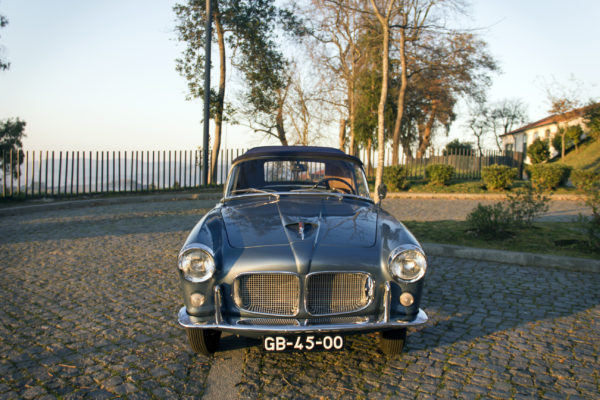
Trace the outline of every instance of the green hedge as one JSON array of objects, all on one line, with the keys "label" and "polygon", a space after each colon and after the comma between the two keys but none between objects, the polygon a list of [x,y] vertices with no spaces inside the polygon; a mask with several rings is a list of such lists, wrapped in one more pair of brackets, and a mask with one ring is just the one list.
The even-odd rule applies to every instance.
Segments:
[{"label": "green hedge", "polygon": [[585,191],[590,190],[594,188],[594,186],[600,186],[600,174],[596,172],[589,170],[574,169],[570,175],[571,181],[576,188]]},{"label": "green hedge", "polygon": [[454,176],[455,172],[455,168],[452,166],[444,164],[433,164],[427,166],[425,170],[426,176],[430,184],[441,185],[447,185]]},{"label": "green hedge", "polygon": [[532,164],[538,164],[544,162],[548,160],[550,156],[549,148],[549,144],[547,140],[542,140],[538,138],[533,141],[531,145],[527,149],[527,154],[530,159]]},{"label": "green hedge", "polygon": [[507,166],[494,164],[483,168],[481,173],[483,182],[484,182],[488,190],[502,190],[510,188],[518,174],[518,168],[511,168]]},{"label": "green hedge", "polygon": [[556,189],[557,187],[566,183],[569,177],[572,168],[566,165],[560,164],[535,164],[527,167],[531,182],[534,187],[545,190]]},{"label": "green hedge", "polygon": [[399,165],[395,166],[384,167],[383,180],[388,189],[392,191],[405,190],[408,186],[407,171],[405,167]]}]

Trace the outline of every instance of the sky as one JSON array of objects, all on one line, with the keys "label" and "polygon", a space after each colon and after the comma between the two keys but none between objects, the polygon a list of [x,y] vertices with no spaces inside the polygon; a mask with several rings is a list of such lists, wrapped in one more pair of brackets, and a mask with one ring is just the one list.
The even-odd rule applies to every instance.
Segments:
[{"label": "sky", "polygon": [[[9,71],[0,71],[0,120],[17,117],[27,122],[24,148],[28,150],[165,150],[196,149],[202,142],[202,101],[186,101],[186,81],[175,71],[175,60],[184,48],[176,40],[173,6],[176,0],[0,0],[0,14],[9,18],[9,25],[0,30],[0,52],[11,64]],[[491,102],[509,98],[521,99],[528,107],[529,121],[545,118],[548,107],[543,86],[554,80],[567,85],[572,76],[581,84],[581,99],[600,98],[600,54],[596,42],[600,34],[600,2],[595,0],[572,0],[568,2],[553,0],[478,0],[471,3],[470,24],[487,43],[489,51],[499,62],[501,73],[494,75],[488,97]],[[243,127],[226,125],[222,144],[228,148],[249,147],[262,144],[274,144]],[[441,136],[435,140],[438,146],[456,137],[470,141],[460,117],[447,137]],[[337,128],[329,140],[319,144],[337,146]],[[464,107],[458,107],[459,115],[465,112]]]}]

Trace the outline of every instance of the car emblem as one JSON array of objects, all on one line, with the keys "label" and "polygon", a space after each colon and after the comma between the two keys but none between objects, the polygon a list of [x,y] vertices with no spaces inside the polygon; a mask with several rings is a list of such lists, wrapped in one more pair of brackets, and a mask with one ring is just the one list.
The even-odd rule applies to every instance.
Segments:
[{"label": "car emblem", "polygon": [[304,224],[303,222],[299,222],[298,225],[298,233],[300,236],[301,240],[304,240]]}]

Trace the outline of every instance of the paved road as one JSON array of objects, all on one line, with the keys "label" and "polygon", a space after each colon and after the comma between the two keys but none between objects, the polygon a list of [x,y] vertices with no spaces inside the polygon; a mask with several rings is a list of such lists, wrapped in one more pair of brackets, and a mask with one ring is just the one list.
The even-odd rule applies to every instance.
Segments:
[{"label": "paved road", "polygon": [[[129,398],[196,398],[206,394],[212,397],[277,398],[452,398],[598,398],[600,387],[600,275],[437,257],[432,259],[423,304],[431,319],[425,326],[411,330],[405,355],[388,358],[379,353],[373,335],[351,337],[348,350],[336,353],[263,354],[255,341],[226,336],[216,357],[192,355],[175,317],[180,302],[175,271],[176,253],[189,230],[210,204],[199,200],[92,207],[0,218],[0,399],[75,398],[109,398],[125,395]],[[219,367],[229,372],[223,395],[215,396]],[[387,207],[407,210],[407,203],[389,199]]]}]

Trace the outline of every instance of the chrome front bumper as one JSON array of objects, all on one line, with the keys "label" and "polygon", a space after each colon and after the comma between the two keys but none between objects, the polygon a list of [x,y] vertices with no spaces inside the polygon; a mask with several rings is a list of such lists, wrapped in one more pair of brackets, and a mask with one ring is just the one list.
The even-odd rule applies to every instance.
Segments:
[{"label": "chrome front bumper", "polygon": [[[389,283],[386,284],[383,301],[383,310],[380,315],[371,317],[357,318],[355,322],[318,323],[324,318],[305,319],[301,320],[290,318],[288,324],[282,324],[282,319],[272,318],[278,323],[268,324],[270,317],[248,318],[224,318],[221,311],[222,305],[221,291],[219,286],[215,286],[214,293],[215,314],[207,317],[197,317],[189,315],[185,306],[180,309],[178,315],[178,321],[181,326],[188,328],[214,329],[242,334],[297,333],[371,331],[402,328],[424,324],[428,319],[426,314],[421,308],[413,320],[407,321],[390,316],[390,300],[391,292]],[[342,322],[345,318],[339,318]]]}]

